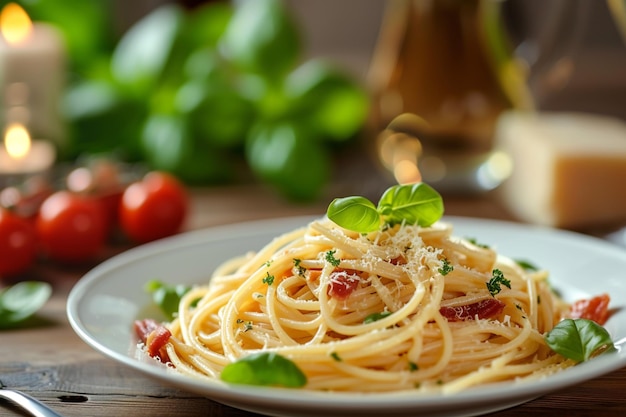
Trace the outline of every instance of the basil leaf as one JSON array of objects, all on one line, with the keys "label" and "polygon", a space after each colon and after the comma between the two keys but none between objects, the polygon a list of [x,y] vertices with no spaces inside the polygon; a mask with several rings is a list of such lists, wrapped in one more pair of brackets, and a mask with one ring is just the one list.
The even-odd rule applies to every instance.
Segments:
[{"label": "basil leaf", "polygon": [[226,382],[240,384],[271,386],[281,386],[291,388],[303,387],[307,381],[306,376],[295,363],[288,359],[273,352],[264,352],[250,355],[229,364],[224,368],[221,374],[221,379]]},{"label": "basil leaf", "polygon": [[444,210],[443,201],[441,195],[431,187],[424,183],[417,183],[408,185],[397,185],[390,188],[384,193],[379,202],[378,206],[378,210],[389,225],[392,225],[404,222],[408,224],[417,224],[424,227],[430,226],[442,217]]},{"label": "basil leaf", "polygon": [[376,206],[365,197],[357,196],[336,199],[332,201],[327,210],[327,217],[340,226],[350,230],[362,233],[372,232],[379,229],[382,221],[391,226],[401,223],[426,227],[431,225],[440,219],[444,211],[443,201],[439,193],[425,183],[418,183],[409,185],[399,185],[391,187],[385,192]]},{"label": "basil leaf", "polygon": [[380,216],[374,204],[365,197],[357,196],[350,196],[352,197],[338,198],[334,199],[330,204],[327,211],[328,218],[343,228],[361,233],[368,233],[378,230],[380,226]]},{"label": "basil leaf", "polygon": [[329,177],[331,166],[330,156],[323,147],[319,146],[311,132],[307,130],[305,125],[290,120],[274,121],[262,120],[252,126],[247,137],[245,147],[245,157],[252,172],[256,176],[273,185],[292,200],[302,202],[309,201],[320,194]]},{"label": "basil leaf", "polygon": [[175,44],[175,40],[184,25],[184,12],[178,5],[165,5],[156,9],[144,17],[125,33],[117,45],[111,57],[111,70],[115,79],[124,85],[143,95],[155,86],[164,71]]},{"label": "basil leaf", "polygon": [[13,327],[31,316],[45,304],[49,298],[52,292],[51,286],[48,283],[35,281],[24,281],[4,289],[0,293],[0,329]]},{"label": "basil leaf", "polygon": [[156,280],[152,280],[147,283],[145,287],[146,291],[152,294],[153,301],[158,305],[162,312],[166,315],[169,320],[173,319],[178,310],[179,304],[182,297],[189,291],[191,287],[180,284],[178,285],[169,285]]},{"label": "basil leaf", "polygon": [[312,129],[319,131],[320,135],[332,141],[343,142],[350,140],[361,128],[367,117],[369,106],[368,96],[364,89],[348,76],[337,69],[325,60],[319,59],[313,59],[304,63],[289,74],[285,82],[285,89],[287,94],[293,102],[294,111],[306,116]]},{"label": "basil leaf", "polygon": [[554,351],[564,356],[577,362],[583,362],[600,353],[616,350],[608,332],[594,321],[585,319],[565,319],[556,325],[551,331],[546,334],[544,338],[548,346]]},{"label": "basil leaf", "polygon": [[259,74],[269,79],[280,80],[299,60],[302,50],[302,41],[294,18],[283,5],[280,0],[257,0],[251,1],[239,2],[221,40],[220,48],[228,58],[243,70]]},{"label": "basil leaf", "polygon": [[522,268],[527,271],[537,271],[540,269],[536,265],[528,261],[519,259],[514,261]]},{"label": "basil leaf", "polygon": [[364,321],[363,319],[363,324],[367,324],[372,323],[385,318],[392,314],[392,312],[388,311],[383,311],[385,312],[381,312],[373,313],[365,317]]}]

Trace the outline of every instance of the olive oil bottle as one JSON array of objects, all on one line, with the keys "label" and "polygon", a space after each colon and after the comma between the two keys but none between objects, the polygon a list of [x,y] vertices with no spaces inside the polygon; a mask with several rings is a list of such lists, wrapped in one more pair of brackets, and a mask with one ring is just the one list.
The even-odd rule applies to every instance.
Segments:
[{"label": "olive oil bottle", "polygon": [[502,111],[515,107],[531,107],[521,75],[513,60],[500,27],[496,1],[490,0],[389,0],[373,58],[368,81],[373,95],[374,106],[372,118],[374,130],[381,132],[376,143],[377,156],[384,167],[392,172],[398,182],[427,181],[442,191],[461,192],[483,191],[497,186],[498,178],[481,178],[479,170],[491,156],[492,140],[495,122]]}]

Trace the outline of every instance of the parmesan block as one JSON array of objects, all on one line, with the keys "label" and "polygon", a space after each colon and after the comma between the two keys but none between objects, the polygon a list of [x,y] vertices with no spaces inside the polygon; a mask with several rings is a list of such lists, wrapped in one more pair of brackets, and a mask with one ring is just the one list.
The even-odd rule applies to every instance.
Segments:
[{"label": "parmesan block", "polygon": [[615,225],[626,221],[626,122],[620,119],[583,113],[542,113],[506,112],[499,118],[495,133],[495,147],[511,157],[512,167],[511,174],[498,189],[498,194],[509,211],[521,221],[537,224],[569,229],[583,230],[592,227]]}]

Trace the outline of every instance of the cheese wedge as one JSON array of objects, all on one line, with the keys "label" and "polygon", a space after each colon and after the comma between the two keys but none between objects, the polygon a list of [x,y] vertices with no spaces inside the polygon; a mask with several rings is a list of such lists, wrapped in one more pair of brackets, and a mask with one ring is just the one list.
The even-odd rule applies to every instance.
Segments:
[{"label": "cheese wedge", "polygon": [[512,163],[512,173],[500,186],[497,193],[509,211],[521,221],[555,227],[580,230],[595,227],[618,225],[626,222],[626,122],[620,119],[583,113],[542,113],[506,112],[499,117],[495,132],[495,148],[510,156]]}]

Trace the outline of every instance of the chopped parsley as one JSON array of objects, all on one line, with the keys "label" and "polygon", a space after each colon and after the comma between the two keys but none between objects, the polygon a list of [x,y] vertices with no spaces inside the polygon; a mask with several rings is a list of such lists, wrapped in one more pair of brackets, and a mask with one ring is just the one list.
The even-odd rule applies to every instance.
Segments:
[{"label": "chopped parsley", "polygon": [[442,265],[438,270],[439,273],[444,276],[453,271],[454,268],[446,258],[445,258],[443,259],[442,260]]},{"label": "chopped parsley", "polygon": [[335,267],[337,267],[339,266],[341,261],[334,256],[336,252],[336,250],[330,250],[326,252],[325,256],[325,260]]},{"label": "chopped parsley", "polygon": [[267,272],[265,277],[263,278],[262,282],[268,285],[272,285],[275,279],[275,277],[268,272]]},{"label": "chopped parsley", "polygon": [[334,352],[332,352],[330,356],[336,361],[339,362],[343,361],[342,360],[338,353]]},{"label": "chopped parsley", "polygon": [[305,274],[306,270],[307,269],[302,266],[301,265],[301,259],[295,258],[293,260],[295,270],[298,275],[303,277]]},{"label": "chopped parsley", "polygon": [[410,372],[414,372],[420,369],[419,368],[419,367],[415,362],[409,361],[408,366],[409,366],[409,370]]},{"label": "chopped parsley", "polygon": [[246,332],[252,330],[253,326],[251,321],[247,321],[246,323],[243,319],[238,319],[235,321],[239,324],[243,324],[244,326],[244,327],[243,331]]},{"label": "chopped parsley", "polygon": [[501,291],[501,285],[511,288],[510,280],[506,279],[502,271],[498,269],[494,269],[492,272],[492,277],[486,284],[490,294],[493,297]]}]

